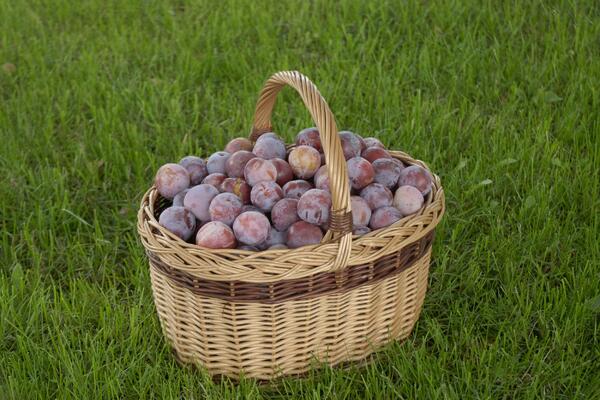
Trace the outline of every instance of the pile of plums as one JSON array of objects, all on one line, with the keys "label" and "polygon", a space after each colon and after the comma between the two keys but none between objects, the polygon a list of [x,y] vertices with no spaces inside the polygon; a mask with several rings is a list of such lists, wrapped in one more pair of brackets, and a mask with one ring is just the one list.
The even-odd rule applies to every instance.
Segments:
[{"label": "pile of plums", "polygon": [[[296,139],[296,145],[288,150],[283,140],[274,133],[265,133],[254,143],[245,138],[236,138],[229,142],[223,151],[216,152],[206,160],[193,156],[184,157],[178,164],[171,163],[163,165],[156,174],[155,185],[161,196],[172,201],[172,205],[161,212],[158,223],[180,238],[206,248],[223,249],[235,248],[252,251],[293,248],[320,243],[328,226],[332,206],[328,174],[319,133],[315,127],[301,130]],[[341,131],[339,136],[346,161],[352,195],[353,233],[358,236],[390,225],[404,217],[415,213],[423,207],[424,197],[431,191],[432,179],[428,171],[416,165],[406,166],[399,160],[392,157],[379,140],[372,137],[364,138],[349,131]]]}]

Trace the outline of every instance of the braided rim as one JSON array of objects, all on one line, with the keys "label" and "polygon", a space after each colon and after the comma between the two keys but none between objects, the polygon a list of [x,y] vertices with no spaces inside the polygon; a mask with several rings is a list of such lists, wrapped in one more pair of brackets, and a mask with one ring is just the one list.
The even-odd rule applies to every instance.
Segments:
[{"label": "braided rim", "polygon": [[430,250],[434,234],[433,230],[421,239],[406,246],[397,252],[383,257],[370,264],[349,267],[341,271],[320,273],[304,278],[265,283],[257,283],[237,281],[224,282],[198,279],[185,272],[172,268],[164,263],[151,252],[147,252],[152,268],[159,273],[169,278],[172,283],[199,295],[239,303],[259,303],[274,304],[286,301],[309,299],[334,293],[348,291],[365,284],[372,284],[391,277],[411,268]]}]

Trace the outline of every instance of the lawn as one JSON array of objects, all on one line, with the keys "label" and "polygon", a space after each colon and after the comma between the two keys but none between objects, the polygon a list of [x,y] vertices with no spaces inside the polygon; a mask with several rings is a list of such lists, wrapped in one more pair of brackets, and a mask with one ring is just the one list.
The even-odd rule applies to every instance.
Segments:
[{"label": "lawn", "polygon": [[[600,7],[596,1],[477,2],[473,1],[366,2],[222,1],[4,1],[0,1],[0,382],[0,398],[51,398],[364,399],[438,398],[461,399],[587,399],[600,398]],[[203,372],[178,366],[163,338],[152,300],[147,262],[135,229],[137,207],[158,166],[189,154],[208,155],[234,137],[249,135],[257,92],[270,73],[296,68],[314,80],[334,111],[339,127],[377,138],[426,162],[443,179],[448,211],[437,232],[429,287],[421,318],[407,341],[387,346],[368,366],[314,371],[303,379],[286,379],[267,386],[251,380],[214,382]],[[290,141],[301,128],[313,125],[297,94],[288,89],[280,96],[274,117],[276,130]]]}]

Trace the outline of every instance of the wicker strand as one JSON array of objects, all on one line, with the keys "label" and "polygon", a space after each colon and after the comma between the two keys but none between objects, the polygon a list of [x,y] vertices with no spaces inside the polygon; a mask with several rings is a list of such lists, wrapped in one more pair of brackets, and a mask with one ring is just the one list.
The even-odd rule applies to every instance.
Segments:
[{"label": "wicker strand", "polygon": [[352,226],[345,223],[338,223],[337,221],[346,221],[351,211],[350,192],[346,164],[334,117],[328,105],[316,87],[307,77],[296,71],[284,71],[275,74],[266,82],[257,102],[251,139],[255,140],[262,134],[272,129],[271,116],[277,95],[285,85],[289,85],[297,91],[311,115],[319,130],[327,167],[332,197],[332,220],[336,221],[332,226],[332,235],[328,235],[325,239],[340,237],[338,252],[331,270],[338,270],[344,268],[347,264],[350,256],[352,243]]}]

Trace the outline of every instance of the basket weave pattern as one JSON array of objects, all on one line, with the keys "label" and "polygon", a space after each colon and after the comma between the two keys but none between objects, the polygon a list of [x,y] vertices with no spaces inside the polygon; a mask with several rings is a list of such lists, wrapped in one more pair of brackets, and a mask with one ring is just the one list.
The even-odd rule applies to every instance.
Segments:
[{"label": "basket weave pattern", "polygon": [[[287,84],[297,90],[319,128],[329,174],[333,205],[330,229],[321,244],[290,250],[271,250],[260,252],[237,250],[208,250],[184,242],[160,226],[156,219],[165,202],[153,187],[144,195],[138,215],[138,231],[150,261],[150,272],[155,303],[164,333],[182,362],[200,364],[213,374],[237,377],[242,373],[250,377],[269,379],[285,374],[298,374],[308,370],[314,360],[325,361],[331,365],[363,358],[387,342],[407,337],[418,318],[425,295],[434,229],[444,213],[444,194],[438,177],[433,174],[433,187],[421,211],[385,228],[353,239],[349,188],[346,167],[335,121],[325,101],[310,80],[296,72],[280,72],[269,79],[259,97],[251,138],[272,130],[270,118],[277,93]],[[391,155],[407,164],[426,165],[402,152],[390,151]]]}]

